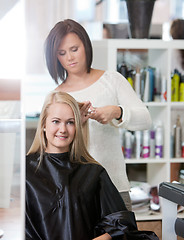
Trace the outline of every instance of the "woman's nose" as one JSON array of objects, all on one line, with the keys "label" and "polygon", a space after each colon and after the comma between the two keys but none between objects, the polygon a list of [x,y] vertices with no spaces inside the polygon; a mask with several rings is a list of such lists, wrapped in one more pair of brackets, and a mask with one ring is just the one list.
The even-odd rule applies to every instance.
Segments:
[{"label": "woman's nose", "polygon": [[70,52],[68,52],[67,55],[67,57],[69,61],[73,59],[73,54]]},{"label": "woman's nose", "polygon": [[63,133],[66,132],[66,125],[63,123],[61,123],[60,126],[59,131]]}]

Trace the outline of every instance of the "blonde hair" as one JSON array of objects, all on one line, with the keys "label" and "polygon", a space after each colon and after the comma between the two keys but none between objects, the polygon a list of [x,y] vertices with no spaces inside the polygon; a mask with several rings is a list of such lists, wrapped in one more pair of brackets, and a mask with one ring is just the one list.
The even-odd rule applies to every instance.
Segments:
[{"label": "blonde hair", "polygon": [[[84,128],[82,127],[81,118],[79,107],[79,103],[70,95],[64,92],[54,91],[52,91],[46,98],[41,112],[35,137],[31,146],[27,154],[28,155],[34,153],[40,153],[40,163],[42,159],[47,146],[47,141],[44,129],[48,113],[48,110],[50,106],[54,103],[64,103],[69,105],[73,111],[75,120],[75,124],[76,130],[74,139],[70,146],[70,161],[72,162],[87,163],[97,163],[87,151],[86,142],[88,138],[88,131],[87,133],[88,126],[86,122]],[[85,141],[84,138],[84,134],[85,136]]]}]

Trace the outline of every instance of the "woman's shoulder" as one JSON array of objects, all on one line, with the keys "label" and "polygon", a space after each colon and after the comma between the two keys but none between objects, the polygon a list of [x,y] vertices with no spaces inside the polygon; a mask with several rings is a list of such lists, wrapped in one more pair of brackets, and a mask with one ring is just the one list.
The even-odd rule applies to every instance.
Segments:
[{"label": "woman's shoulder", "polygon": [[26,156],[26,164],[27,166],[31,165],[35,165],[36,163],[36,166],[40,158],[40,154],[38,153],[32,153],[27,155]]},{"label": "woman's shoulder", "polygon": [[120,86],[118,85],[126,84],[128,82],[126,78],[120,73],[119,72],[114,70],[115,71],[111,70],[106,70],[103,75],[101,79],[103,80],[104,84],[106,84],[117,88]]},{"label": "woman's shoulder", "polygon": [[80,164],[83,168],[90,169],[88,170],[94,171],[99,173],[105,170],[105,168],[97,162],[98,163],[92,162],[88,162],[83,159],[83,163],[84,161],[85,163]]},{"label": "woman's shoulder", "polygon": [[124,76],[117,71],[113,70],[106,70],[102,76],[104,78],[110,80],[110,79],[113,80],[122,79],[120,80],[125,79]]}]

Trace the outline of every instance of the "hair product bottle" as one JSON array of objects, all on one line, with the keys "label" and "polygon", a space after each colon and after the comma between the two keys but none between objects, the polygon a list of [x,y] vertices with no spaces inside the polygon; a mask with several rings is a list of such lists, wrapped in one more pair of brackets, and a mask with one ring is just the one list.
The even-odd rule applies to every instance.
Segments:
[{"label": "hair product bottle", "polygon": [[143,136],[142,151],[142,157],[145,158],[149,158],[150,156],[150,131],[148,130],[144,130],[143,132]]},{"label": "hair product bottle", "polygon": [[135,131],[135,158],[139,159],[141,157],[142,143],[142,132],[140,131]]},{"label": "hair product bottle", "polygon": [[163,156],[163,128],[161,123],[159,123],[156,129],[155,136],[155,157],[158,158],[162,158]]},{"label": "hair product bottle", "polygon": [[182,143],[182,150],[181,157],[184,158],[184,140]]},{"label": "hair product bottle", "polygon": [[150,82],[149,75],[150,75],[148,70],[146,70],[146,75],[145,80],[144,91],[143,100],[144,102],[148,102],[149,100],[149,94]]},{"label": "hair product bottle", "polygon": [[125,133],[125,158],[126,158],[130,159],[132,156],[132,136],[131,132],[127,131]]},{"label": "hair product bottle", "polygon": [[179,73],[177,69],[175,69],[172,77],[171,78],[171,101],[174,102],[179,101],[179,87],[180,77]]},{"label": "hair product bottle", "polygon": [[153,127],[150,131],[150,158],[155,158],[155,130]]},{"label": "hair product bottle", "polygon": [[119,68],[119,72],[126,78],[127,78],[128,72],[127,66],[124,61]]},{"label": "hair product bottle", "polygon": [[167,84],[166,77],[164,76],[162,76],[161,83],[161,102],[166,102],[167,100]]},{"label": "hair product bottle", "polygon": [[181,156],[181,141],[182,133],[180,120],[180,116],[179,115],[177,116],[176,125],[174,127],[174,157],[176,158],[180,158]]},{"label": "hair product bottle", "polygon": [[127,79],[130,84],[132,87],[133,89],[133,81],[132,74],[132,70],[129,70],[128,72]]},{"label": "hair product bottle", "polygon": [[184,75],[182,75],[180,79],[179,93],[179,100],[180,102],[184,102]]},{"label": "hair product bottle", "polygon": [[140,85],[141,84],[140,81],[140,69],[138,68],[136,69],[135,80],[135,92],[136,92],[138,97],[141,98],[141,94]]},{"label": "hair product bottle", "polygon": [[153,101],[154,99],[155,82],[155,69],[151,67],[148,67],[149,75],[149,95],[148,99],[149,101]]}]

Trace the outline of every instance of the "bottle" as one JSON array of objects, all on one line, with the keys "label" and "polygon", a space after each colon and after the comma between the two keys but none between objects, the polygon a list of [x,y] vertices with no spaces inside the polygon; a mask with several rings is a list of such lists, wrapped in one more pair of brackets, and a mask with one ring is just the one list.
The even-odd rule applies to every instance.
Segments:
[{"label": "bottle", "polygon": [[134,83],[135,87],[135,91],[138,97],[141,98],[140,85],[140,69],[138,68],[136,69],[135,80],[135,85]]},{"label": "bottle", "polygon": [[127,65],[123,62],[119,68],[119,71],[126,79],[128,75],[128,72]]},{"label": "bottle", "polygon": [[160,70],[161,69],[157,68],[155,70],[155,92],[154,101],[157,101],[158,98],[160,98],[161,90],[161,75]]},{"label": "bottle", "polygon": [[150,156],[151,158],[155,158],[155,129],[151,129],[150,132]]},{"label": "bottle", "polygon": [[155,86],[155,69],[151,67],[148,67],[149,75],[149,94],[148,101],[153,101],[154,99],[154,92],[155,88],[154,90]]},{"label": "bottle", "polygon": [[158,158],[163,158],[163,128],[161,123],[158,123],[160,124],[156,127],[155,138],[155,157]]},{"label": "bottle", "polygon": [[132,156],[132,135],[130,131],[126,131],[125,134],[125,158],[126,158],[130,159]]},{"label": "bottle", "polygon": [[184,75],[182,75],[180,79],[179,92],[179,100],[180,102],[184,102]]},{"label": "bottle", "polygon": [[139,159],[141,156],[142,142],[142,136],[141,131],[135,131],[135,158]]},{"label": "bottle", "polygon": [[149,84],[150,86],[149,81],[150,83],[149,76],[149,72],[150,71],[146,70],[146,74],[144,87],[144,91],[143,100],[144,102],[148,102],[149,100]]},{"label": "bottle", "polygon": [[132,87],[133,89],[133,81],[132,74],[132,70],[129,70],[128,72],[127,79],[130,84]]},{"label": "bottle", "polygon": [[167,82],[165,76],[162,76],[161,83],[161,102],[166,102],[167,100]]},{"label": "bottle", "polygon": [[184,158],[184,140],[182,143],[182,151],[181,149],[182,153],[181,151],[181,157]]},{"label": "bottle", "polygon": [[181,129],[180,117],[179,115],[177,116],[176,125],[174,127],[174,157],[176,158],[180,158],[181,156],[181,138],[182,134]]},{"label": "bottle", "polygon": [[174,69],[174,72],[171,78],[171,101],[174,102],[179,101],[179,86],[180,78],[179,71],[176,69]]},{"label": "bottle", "polygon": [[143,136],[142,151],[142,157],[145,158],[149,158],[150,156],[150,131],[148,130],[144,130],[143,132]]}]

